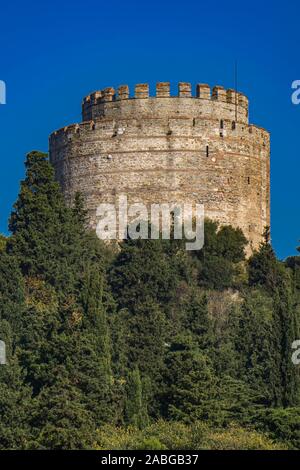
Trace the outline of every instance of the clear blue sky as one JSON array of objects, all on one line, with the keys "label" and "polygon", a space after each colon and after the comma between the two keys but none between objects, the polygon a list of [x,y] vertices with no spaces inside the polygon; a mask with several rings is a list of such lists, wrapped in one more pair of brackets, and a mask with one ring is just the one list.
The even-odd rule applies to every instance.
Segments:
[{"label": "clear blue sky", "polygon": [[300,107],[291,104],[291,82],[300,78],[299,35],[299,2],[292,0],[285,2],[265,0],[247,2],[237,1],[176,1],[93,1],[17,1],[0,4],[0,80],[5,80],[7,87],[7,104],[0,107],[0,231],[5,232],[10,211],[18,193],[20,179],[24,176],[24,159],[27,152],[34,149],[48,151],[48,133],[62,126],[80,120],[81,98],[91,91],[105,87],[148,82],[153,87],[157,81],[170,81],[175,86],[178,81],[203,82],[233,87],[233,69],[235,58],[239,63],[239,89],[249,96],[251,104],[250,118],[252,122],[268,129],[272,135],[271,177],[272,225],[272,240],[279,258],[294,254],[300,235],[299,199],[300,185],[299,139]]}]

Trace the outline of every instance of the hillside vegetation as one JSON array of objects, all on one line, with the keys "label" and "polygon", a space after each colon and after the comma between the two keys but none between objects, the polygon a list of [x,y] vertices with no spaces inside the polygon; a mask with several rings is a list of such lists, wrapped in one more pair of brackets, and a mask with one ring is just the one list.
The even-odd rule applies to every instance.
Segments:
[{"label": "hillside vegetation", "polygon": [[46,155],[33,151],[26,159],[26,177],[23,182],[9,222],[10,237],[0,237],[0,339],[6,342],[7,364],[0,366],[0,449],[300,449],[300,367],[292,363],[292,342],[300,338],[300,255],[283,262],[277,260],[266,228],[260,248],[248,261],[245,257],[246,240],[240,230],[206,220],[204,248],[200,251],[186,252],[184,240],[126,240],[118,246],[107,246],[86,228],[86,215],[82,198],[79,193],[70,209],[66,206]]}]

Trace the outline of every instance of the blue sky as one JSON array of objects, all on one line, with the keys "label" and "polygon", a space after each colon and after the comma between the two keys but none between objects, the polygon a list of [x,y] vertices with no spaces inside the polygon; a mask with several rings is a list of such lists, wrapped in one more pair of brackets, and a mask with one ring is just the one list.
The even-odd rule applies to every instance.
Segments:
[{"label": "blue sky", "polygon": [[134,83],[147,82],[154,88],[156,81],[170,81],[175,88],[177,81],[201,82],[228,87],[234,86],[234,60],[239,62],[239,87],[250,99],[250,121],[271,131],[272,145],[271,165],[272,241],[278,255],[281,259],[294,253],[300,237],[299,196],[299,144],[300,106],[291,105],[291,82],[300,78],[298,45],[299,17],[299,3],[292,0],[288,2],[264,1],[183,1],[101,1],[87,0],[83,2],[65,0],[46,2],[18,1],[0,3],[0,79],[7,83],[7,104],[0,106],[0,231],[6,232],[9,213],[18,193],[20,179],[24,176],[24,157],[32,149],[47,151],[50,132],[69,123],[81,121],[81,98],[93,90],[128,83],[133,89]]}]

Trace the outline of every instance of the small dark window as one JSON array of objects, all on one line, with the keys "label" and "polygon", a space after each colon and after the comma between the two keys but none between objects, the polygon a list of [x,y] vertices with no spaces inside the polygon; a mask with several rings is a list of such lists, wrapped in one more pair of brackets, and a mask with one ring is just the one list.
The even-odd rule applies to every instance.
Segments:
[{"label": "small dark window", "polygon": [[247,178],[248,184],[249,186],[250,184],[250,177]]},{"label": "small dark window", "polygon": [[234,120],[232,123],[232,130],[235,130],[236,128],[236,123]]},{"label": "small dark window", "polygon": [[206,146],[206,157],[209,157],[209,146]]},{"label": "small dark window", "polygon": [[224,129],[224,122],[222,119],[220,122],[220,129]]}]

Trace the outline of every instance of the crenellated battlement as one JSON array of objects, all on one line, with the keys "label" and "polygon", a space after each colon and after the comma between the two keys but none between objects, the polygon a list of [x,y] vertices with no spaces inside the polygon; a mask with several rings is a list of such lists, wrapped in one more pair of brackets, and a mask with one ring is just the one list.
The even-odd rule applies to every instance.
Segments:
[{"label": "crenellated battlement", "polygon": [[[95,121],[84,121],[80,123],[76,123],[65,126],[53,132],[50,136],[51,143],[66,141],[71,138],[96,131],[110,138],[136,134],[137,135],[142,133],[147,134],[147,128],[153,131],[153,120],[150,118],[144,120],[143,127],[139,126],[139,121],[135,120],[128,123],[127,119],[124,119],[124,128],[122,125],[122,119],[116,120],[112,118],[105,118]],[[157,136],[164,135],[168,132],[172,132],[174,138],[178,131],[181,136],[183,123],[184,123],[185,134],[196,137],[202,134],[205,129],[205,135],[214,137],[220,133],[220,124],[219,120],[213,118],[204,120],[202,119],[194,119],[185,117],[175,117],[168,120],[168,129],[164,123],[157,124],[156,129]],[[262,128],[251,124],[246,126],[241,123],[237,123],[233,128],[231,120],[223,119],[223,135],[218,137],[239,140],[249,140],[258,145],[264,145],[266,146],[270,144],[270,136],[269,132]]]},{"label": "crenellated battlement", "polygon": [[[148,84],[135,84],[133,96],[130,95],[130,90],[128,85],[122,85],[115,89],[110,87],[91,93],[83,99],[82,108],[83,121],[95,119],[105,115],[109,115],[113,114],[112,110],[117,110],[119,115],[120,111],[126,114],[137,110],[144,115],[156,113],[159,108],[161,113],[176,114],[180,113],[183,114],[188,102],[189,110],[193,107],[196,114],[201,115],[204,113],[210,114],[215,112],[219,114],[223,113],[225,119],[229,112],[232,118],[237,114],[239,121],[246,122],[248,118],[248,98],[243,94],[231,89],[226,90],[221,86],[216,86],[212,88],[206,84],[197,84],[194,93],[191,84],[186,82],[180,82],[178,85],[178,93],[172,97],[169,82],[160,82],[156,84],[155,95],[151,97]],[[160,98],[164,100],[164,105],[160,102]],[[140,100],[143,100],[142,105]],[[156,99],[158,102],[156,106]]]},{"label": "crenellated battlement", "polygon": [[[86,96],[83,100],[83,104],[96,104],[100,102],[107,102],[128,99],[143,99],[151,97],[149,93],[149,84],[136,84],[134,90],[134,96],[130,97],[130,90],[128,85],[122,85],[117,88],[117,90],[111,87],[96,91]],[[232,89],[225,90],[223,86],[216,86],[212,88],[206,84],[197,84],[196,86],[195,95],[192,94],[192,87],[190,83],[184,82],[179,82],[178,87],[178,94],[172,97],[192,98],[196,98],[217,100],[229,103],[235,103],[235,98],[236,92]],[[154,97],[159,98],[164,98],[171,97],[170,90],[170,82],[158,82],[156,85],[156,92]],[[245,107],[248,106],[248,99],[243,93],[237,92],[238,104]]]}]

